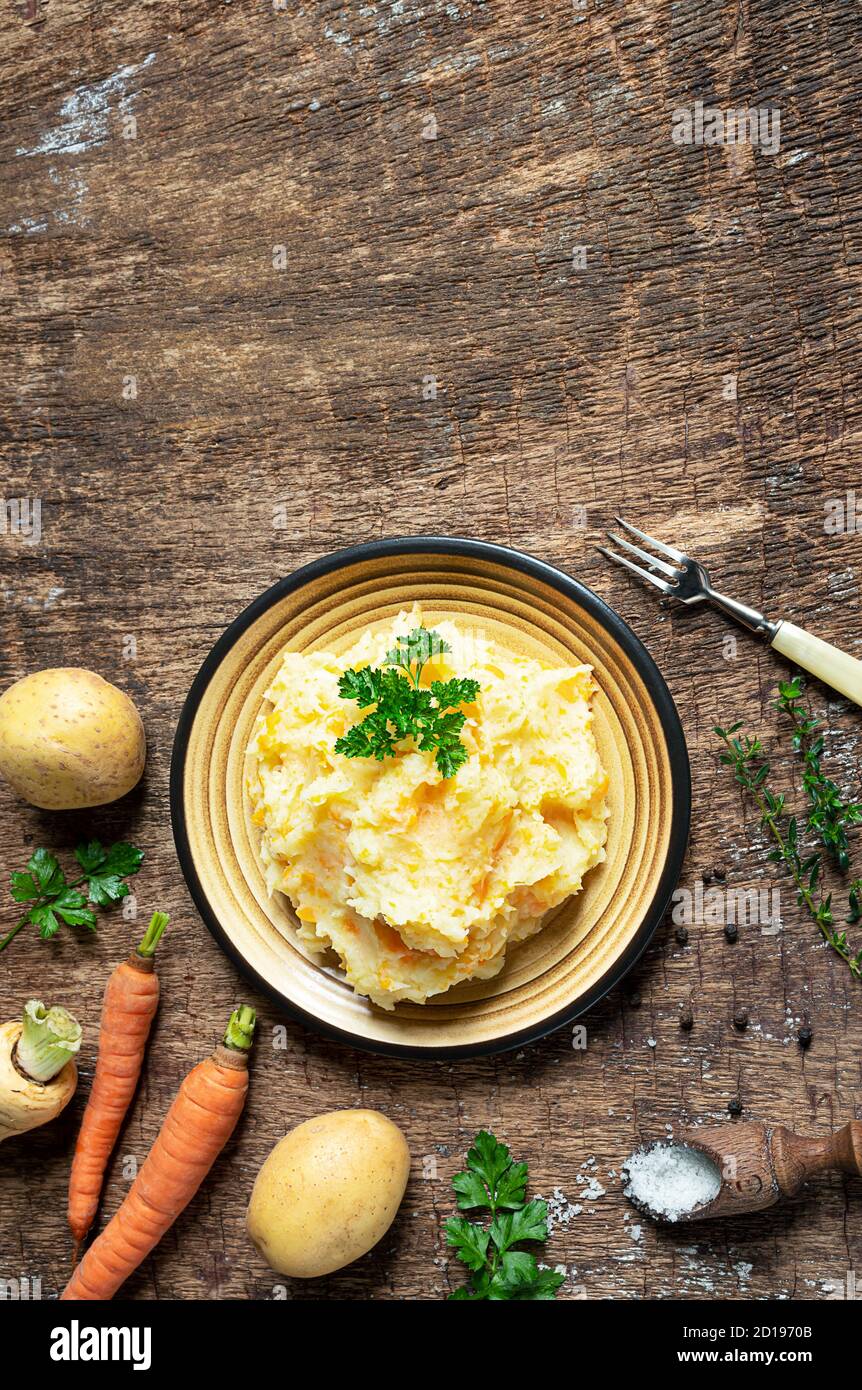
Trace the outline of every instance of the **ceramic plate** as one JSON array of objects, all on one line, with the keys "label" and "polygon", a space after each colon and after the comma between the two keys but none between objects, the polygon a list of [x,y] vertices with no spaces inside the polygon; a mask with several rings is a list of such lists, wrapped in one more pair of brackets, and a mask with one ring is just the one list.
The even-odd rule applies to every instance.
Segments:
[{"label": "ceramic plate", "polygon": [[[665,910],[682,865],[690,821],[690,773],[684,737],[670,693],[649,654],[623,621],[592,591],[548,564],[513,550],[468,539],[417,537],[376,542],[342,551],[308,565],[276,584],[241,613],[217,642],[191,687],[176,732],[171,771],[171,807],[178,856],[193,898],[211,932],[243,972],[284,1009],[310,1027],[357,1047],[389,1054],[452,1058],[519,1047],[577,1018],[622,978],[645,950]],[[503,971],[492,980],[463,984],[421,1006],[404,1003],[387,1013],[354,994],[337,966],[310,954],[297,940],[292,909],[286,897],[267,895],[243,784],[245,752],[258,711],[284,650],[344,650],[366,626],[384,623],[419,600],[427,626],[450,615],[527,654],[562,663],[592,663],[600,691],[595,701],[595,732],[610,781],[607,860],[587,875],[583,892],[554,911],[540,932],[509,952]]]}]

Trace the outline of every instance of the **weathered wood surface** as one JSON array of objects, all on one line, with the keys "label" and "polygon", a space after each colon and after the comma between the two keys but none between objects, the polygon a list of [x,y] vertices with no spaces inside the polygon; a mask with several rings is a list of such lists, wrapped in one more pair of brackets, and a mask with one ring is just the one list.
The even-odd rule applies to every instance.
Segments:
[{"label": "weathered wood surface", "polygon": [[[697,549],[727,589],[862,653],[858,606],[862,536],[824,531],[825,507],[859,482],[858,344],[862,177],[853,138],[862,70],[853,5],[812,3],[511,5],[466,0],[134,5],[53,0],[5,7],[2,166],[3,493],[42,499],[41,542],[2,534],[2,684],[42,665],[87,663],[128,690],[142,709],[151,748],[144,787],[122,804],[84,817],[38,815],[1,788],[0,865],[4,876],[37,844],[70,847],[82,833],[128,836],[146,848],[139,911],[169,908],[174,924],[160,963],[164,999],[143,1084],[109,1174],[106,1214],[125,1192],[124,1156],[144,1157],[181,1075],[207,1049],[237,997],[249,995],[194,913],[173,854],[166,793],[172,733],[187,686],[222,626],[276,577],[342,544],[401,532],[465,533],[522,547],[563,566],[620,608],[667,674],[690,740],[696,813],[684,884],[722,872],[731,886],[774,885],[755,820],[715,763],[714,719],[742,717],[772,742],[778,731],[768,700],[780,666],[766,651],[710,613],[674,612],[604,565],[593,546],[617,509]],[[323,1107],[378,1106],[406,1129],[416,1172],[397,1225],[375,1254],[323,1285],[291,1285],[288,1297],[439,1298],[459,1280],[440,1231],[453,1206],[448,1182],[478,1126],[490,1126],[529,1162],[535,1192],[560,1190],[583,1210],[555,1232],[547,1256],[567,1269],[566,1297],[820,1299],[862,1266],[862,1190],[858,1181],[829,1176],[777,1210],[710,1228],[635,1233],[615,1176],[631,1148],[677,1124],[721,1119],[732,1096],[752,1114],[814,1135],[860,1114],[861,989],[819,943],[783,886],[781,934],[744,926],[732,947],[718,926],[694,926],[684,947],[667,922],[634,975],[588,1017],[588,1050],[575,1052],[565,1030],[523,1053],[458,1065],[410,1065],[353,1053],[288,1023],[288,1051],[270,1045],[277,1017],[264,999],[249,1111],[226,1157],[159,1250],[126,1286],[130,1298],[269,1298],[276,1283],[244,1236],[244,1207],[258,1164],[287,1128]],[[91,940],[20,938],[0,960],[3,1018],[31,991],[73,1005],[88,1021],[81,1093],[63,1120],[1,1152],[0,1277],[41,1276],[45,1295],[63,1285],[72,1255],[63,1216],[70,1152],[92,1064],[99,993],[134,928],[116,918]],[[671,111],[696,102],[780,107],[780,151],[676,146]],[[826,715],[829,766],[846,792],[859,793],[860,714],[817,689],[813,701]],[[800,773],[784,743],[775,765],[797,798]],[[809,1052],[794,1041],[801,1020],[814,1030]],[[579,1197],[594,1176],[606,1191],[594,1201]],[[676,1017],[690,1002],[695,1026],[685,1035]],[[731,1025],[737,1007],[750,1011],[747,1032]]]}]

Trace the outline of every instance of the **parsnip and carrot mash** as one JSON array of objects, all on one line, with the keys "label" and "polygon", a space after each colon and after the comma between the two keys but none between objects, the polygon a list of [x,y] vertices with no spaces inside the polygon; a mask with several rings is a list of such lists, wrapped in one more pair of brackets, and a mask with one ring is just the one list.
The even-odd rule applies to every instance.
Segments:
[{"label": "parsnip and carrot mash", "polygon": [[286,893],[295,908],[300,939],[315,953],[335,949],[353,988],[387,1010],[403,999],[421,1003],[460,981],[494,976],[503,966],[506,948],[540,930],[543,915],[580,889],[586,873],[605,858],[608,783],[593,734],[591,702],[596,687],[587,665],[557,667],[511,652],[446,620],[427,632],[416,609],[381,630],[367,632],[344,654],[287,652],[256,725],[249,751],[248,789],[269,890]]}]

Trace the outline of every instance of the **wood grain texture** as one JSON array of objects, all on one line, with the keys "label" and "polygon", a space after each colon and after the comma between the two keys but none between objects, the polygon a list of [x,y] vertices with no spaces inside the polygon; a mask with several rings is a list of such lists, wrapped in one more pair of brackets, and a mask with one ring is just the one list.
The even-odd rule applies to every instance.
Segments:
[{"label": "wood grain texture", "polygon": [[[148,852],[138,887],[139,918],[161,906],[174,917],[160,960],[163,995],[144,1080],[109,1175],[104,1214],[114,1211],[128,1185],[127,1154],[141,1162],[185,1071],[207,1051],[244,987],[193,911],[173,856],[166,796],[171,737],[189,681],[225,623],[276,577],[337,546],[383,535],[441,531],[517,545],[561,565],[610,600],[647,643],[670,683],[690,741],[696,810],[684,885],[709,876],[735,887],[776,885],[755,820],[716,765],[713,721],[741,717],[776,743],[770,692],[782,663],[715,615],[673,610],[605,566],[593,547],[617,509],[697,551],[727,591],[862,654],[858,611],[862,534],[824,530],[826,506],[859,483],[860,166],[853,142],[862,70],[853,6],[806,0],[536,6],[458,0],[141,5],[53,1],[7,7],[2,31],[3,93],[2,373],[3,495],[42,499],[41,541],[0,533],[3,685],[37,666],[86,663],[130,692],[144,715],[150,749],[144,785],[122,804],[79,818],[33,813],[0,787],[0,868],[5,876],[36,843],[70,848],[83,833],[129,836]],[[633,1232],[616,1173],[633,1146],[674,1126],[724,1118],[731,1096],[752,1116],[820,1135],[862,1113],[860,988],[819,943],[783,886],[783,930],[775,937],[745,925],[731,947],[718,926],[693,926],[683,947],[668,922],[633,977],[590,1015],[585,1052],[564,1031],[521,1054],[454,1066],[409,1064],[355,1054],[287,1023],[286,1050],[272,1046],[281,1021],[264,1002],[248,1110],[221,1163],[161,1247],[125,1288],[129,1298],[271,1298],[276,1282],[244,1236],[244,1207],[260,1162],[289,1126],[328,1106],[377,1106],[405,1128],[415,1167],[401,1215],[380,1249],[323,1286],[290,1285],[289,1298],[438,1299],[459,1280],[440,1231],[453,1206],[448,1182],[478,1126],[489,1125],[529,1162],[535,1192],[561,1191],[583,1210],[554,1231],[547,1258],[567,1267],[566,1298],[822,1298],[862,1264],[861,1183],[832,1173],[775,1210],[711,1227]],[[45,1296],[64,1285],[72,1252],[63,1217],[69,1161],[93,1060],[99,995],[138,927],[116,918],[90,940],[20,938],[0,959],[0,1003],[6,1019],[31,991],[73,1007],[88,1022],[80,1094],[56,1125],[2,1146],[0,1277],[41,1276]],[[770,105],[781,109],[780,151],[675,146],[671,111],[696,102]],[[828,765],[845,791],[859,795],[860,713],[816,688],[813,703],[825,715]],[[785,742],[776,745],[778,776],[797,799],[800,772]],[[794,1040],[803,1020],[815,1035],[807,1053]],[[594,1175],[605,1193],[579,1199]]]}]

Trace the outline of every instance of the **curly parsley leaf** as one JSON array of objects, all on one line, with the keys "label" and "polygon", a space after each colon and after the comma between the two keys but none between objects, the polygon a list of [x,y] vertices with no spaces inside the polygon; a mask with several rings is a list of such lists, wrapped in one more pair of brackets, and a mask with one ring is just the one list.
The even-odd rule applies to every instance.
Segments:
[{"label": "curly parsley leaf", "polygon": [[439,633],[420,627],[405,635],[399,635],[396,639],[396,645],[384,657],[384,666],[401,666],[410,676],[412,666],[417,665],[420,670],[428,660],[441,653],[447,653],[452,650]]},{"label": "curly parsley leaf", "polygon": [[442,709],[454,708],[461,704],[471,703],[475,700],[480,688],[479,684],[476,680],[467,678],[452,678],[445,682],[433,681],[429,687],[431,695],[436,701],[438,707]]},{"label": "curly parsley leaf", "polygon": [[[0,941],[0,951],[4,950],[23,927],[29,923],[37,927],[41,938],[47,940],[56,935],[61,924],[95,930],[97,921],[94,907],[107,907],[127,896],[130,890],[126,879],[138,872],[144,857],[143,852],[127,842],[118,842],[106,848],[97,840],[79,844],[74,854],[82,873],[74,882],[68,883],[57,857],[43,848],[36,849],[24,870],[14,871],[10,876],[10,892],[14,901],[27,905],[27,912]],[[86,884],[86,892],[78,890]]]},{"label": "curly parsley leaf", "polygon": [[482,1208],[492,1213],[489,1227],[458,1216],[447,1221],[445,1228],[447,1242],[471,1272],[470,1283],[449,1295],[452,1301],[552,1300],[565,1277],[559,1272],[539,1267],[534,1253],[514,1248],[524,1241],[544,1242],[548,1235],[546,1202],[539,1198],[526,1203],[527,1164],[514,1162],[507,1147],[487,1131],[479,1131],[467,1156],[467,1169],[452,1178],[458,1206],[462,1210]]},{"label": "curly parsley leaf", "polygon": [[396,754],[398,741],[411,736],[421,751],[434,751],[436,764],[443,778],[452,777],[469,757],[460,736],[467,718],[459,706],[474,702],[480,690],[479,682],[466,678],[453,678],[446,681],[433,681],[427,689],[419,684],[423,666],[431,657],[451,649],[438,633],[418,627],[408,634],[399,636],[394,647],[385,655],[383,668],[351,668],[341,676],[338,686],[340,697],[357,702],[360,711],[370,710],[363,720],[336,741],[335,752],[351,758],[372,757],[379,761]]},{"label": "curly parsley leaf", "polygon": [[384,672],[370,667],[355,669],[349,669],[341,677],[338,684],[339,695],[343,698],[354,700],[363,709],[377,703],[381,698]]}]

